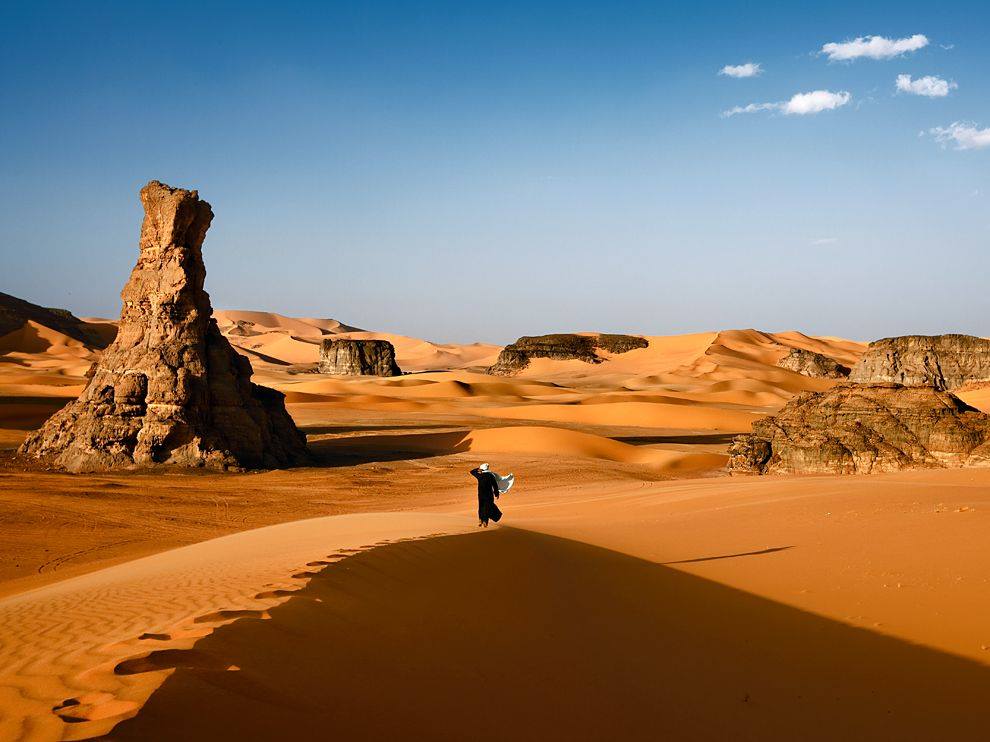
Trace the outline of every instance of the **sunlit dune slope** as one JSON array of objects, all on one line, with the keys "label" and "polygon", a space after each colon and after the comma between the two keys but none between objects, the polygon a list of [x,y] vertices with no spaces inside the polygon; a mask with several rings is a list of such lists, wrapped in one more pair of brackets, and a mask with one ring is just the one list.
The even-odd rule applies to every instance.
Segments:
[{"label": "sunlit dune slope", "polygon": [[[864,350],[864,344],[833,338],[815,338],[797,332],[767,333],[749,329],[670,336],[646,336],[649,346],[624,353],[603,353],[602,363],[537,359],[515,377],[497,377],[483,373],[496,359],[501,347],[487,344],[442,344],[400,335],[361,331],[332,319],[294,318],[269,312],[217,310],[217,324],[235,348],[252,360],[256,382],[282,391],[299,423],[310,425],[340,409],[388,415],[420,415],[484,419],[486,427],[501,419],[542,429],[552,424],[610,436],[609,430],[624,428],[732,432],[746,432],[756,418],[775,411],[800,391],[828,389],[835,381],[809,378],[775,365],[794,346],[815,350],[848,365]],[[54,330],[31,322],[0,339],[0,396],[73,398],[84,387],[84,374],[101,352]],[[399,364],[408,374],[393,378],[325,376],[315,373],[321,341],[330,338],[387,339],[395,346]],[[7,430],[0,445],[17,445],[24,432],[39,423],[58,406],[40,403],[29,409],[8,407],[0,428]],[[84,326],[107,341],[116,329],[110,320],[90,319]],[[526,440],[541,451],[554,448],[534,435]],[[23,412],[24,422],[13,419]]]},{"label": "sunlit dune slope", "polygon": [[419,371],[476,367],[482,368],[493,364],[501,346],[478,343],[470,344],[442,344],[395,334],[363,331],[332,319],[304,318],[293,318],[273,313],[239,310],[220,310],[215,312],[219,327],[235,347],[243,351],[253,360],[281,365],[317,364],[319,356],[319,348],[323,339],[329,337],[388,340],[395,346],[398,364],[406,371]]},{"label": "sunlit dune slope", "polygon": [[643,465],[657,472],[684,472],[716,469],[725,463],[726,457],[720,454],[702,453],[688,453],[627,444],[607,437],[563,428],[539,426],[510,426],[441,433],[423,433],[392,435],[371,435],[339,438],[318,443],[317,447],[321,452],[352,453],[370,450],[387,450],[397,453],[444,455],[471,452],[482,454],[526,454],[564,459],[586,458]]}]

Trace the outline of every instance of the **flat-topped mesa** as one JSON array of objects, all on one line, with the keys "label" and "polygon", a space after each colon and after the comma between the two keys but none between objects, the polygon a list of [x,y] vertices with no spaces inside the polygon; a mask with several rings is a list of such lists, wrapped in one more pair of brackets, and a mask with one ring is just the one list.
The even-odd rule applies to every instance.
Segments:
[{"label": "flat-topped mesa", "polygon": [[398,376],[403,373],[396,362],[394,346],[388,341],[376,339],[330,339],[322,340],[318,369],[320,373],[336,375],[354,375],[388,377]]},{"label": "flat-topped mesa", "polygon": [[849,380],[860,383],[895,383],[907,386],[930,386],[945,390],[955,389],[968,382],[990,381],[990,339],[958,334],[947,334],[933,336],[910,335],[883,339],[871,343],[866,352],[852,370]]},{"label": "flat-topped mesa", "polygon": [[828,473],[845,474],[898,471],[903,469],[990,466],[990,416],[972,408],[950,393],[930,387],[906,387],[894,384],[858,384],[842,383],[825,392],[801,394],[793,399],[776,415],[753,422],[751,434],[737,437],[730,446],[728,467],[729,473]]},{"label": "flat-topped mesa", "polygon": [[832,378],[836,379],[848,377],[850,369],[826,355],[801,348],[792,348],[789,353],[778,361],[776,365],[781,368],[787,369],[812,378]]},{"label": "flat-topped mesa", "polygon": [[574,334],[550,334],[539,336],[524,336],[504,348],[500,353],[495,364],[488,369],[487,373],[494,375],[512,375],[525,369],[533,358],[544,358],[554,360],[577,360],[596,365],[606,360],[597,352],[601,350],[613,354],[620,354],[648,346],[648,341],[643,337],[616,334],[582,335]]},{"label": "flat-topped mesa", "polygon": [[236,353],[217,328],[208,294],[203,289],[205,274],[201,246],[213,217],[212,209],[197,193],[150,181],[140,192],[145,214],[141,231],[139,260],[122,292],[123,303],[118,334],[99,360],[83,393],[27,438],[19,452],[71,471],[93,471],[161,465],[226,469],[283,467],[308,461],[305,436],[297,430],[284,405],[284,394],[252,383],[250,361]]}]

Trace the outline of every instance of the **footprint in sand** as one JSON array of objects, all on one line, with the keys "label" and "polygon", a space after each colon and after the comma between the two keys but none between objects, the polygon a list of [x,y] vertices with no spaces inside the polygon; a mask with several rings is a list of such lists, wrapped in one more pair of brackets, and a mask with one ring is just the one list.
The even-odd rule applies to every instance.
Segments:
[{"label": "footprint in sand", "polygon": [[214,671],[236,671],[240,668],[222,659],[194,649],[169,649],[156,651],[146,655],[125,660],[117,664],[114,669],[114,675],[125,676],[149,672],[172,669],[190,669]]},{"label": "footprint in sand", "polygon": [[244,610],[222,610],[202,615],[194,619],[194,623],[205,623],[234,620],[245,618],[254,618],[267,619],[271,616],[264,610],[242,609]]},{"label": "footprint in sand", "polygon": [[52,708],[52,712],[66,723],[78,723],[109,718],[129,713],[139,706],[136,702],[120,700],[108,693],[94,692],[75,698],[69,698]]},{"label": "footprint in sand", "polygon": [[265,591],[258,593],[253,597],[257,600],[263,600],[290,596],[299,591],[296,589],[278,589],[274,590]]}]

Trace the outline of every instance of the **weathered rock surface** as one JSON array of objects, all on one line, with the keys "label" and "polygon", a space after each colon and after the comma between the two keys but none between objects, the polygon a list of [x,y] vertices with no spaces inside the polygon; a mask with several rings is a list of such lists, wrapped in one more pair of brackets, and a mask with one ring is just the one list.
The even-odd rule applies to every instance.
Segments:
[{"label": "weathered rock surface", "polygon": [[850,369],[831,358],[822,354],[799,348],[792,348],[788,354],[777,363],[778,367],[790,370],[809,377],[818,378],[843,378],[849,375]]},{"label": "weathered rock surface", "polygon": [[118,334],[94,368],[88,385],[78,399],[61,410],[26,440],[19,452],[76,472],[160,465],[221,468],[281,467],[308,461],[305,439],[286,411],[282,393],[251,383],[251,362],[236,353],[216,327],[208,294],[203,289],[205,274],[201,246],[213,217],[212,208],[194,192],[152,181],[140,191],[145,214],[141,231],[139,260],[122,292],[123,303]]},{"label": "weathered rock surface", "polygon": [[804,393],[793,399],[776,415],[754,422],[751,434],[737,437],[730,446],[728,470],[733,473],[837,473],[844,474],[897,471],[902,469],[977,466],[990,466],[990,417],[967,405],[951,393],[929,387],[908,387],[892,384],[863,385],[842,383],[822,393]]},{"label": "weathered rock surface", "polygon": [[103,347],[100,337],[86,327],[85,323],[64,309],[46,308],[4,293],[0,292],[0,337],[20,329],[27,321],[32,321],[96,348]]},{"label": "weathered rock surface", "polygon": [[969,335],[947,334],[934,336],[903,336],[884,339],[871,343],[865,354],[851,371],[850,381],[861,383],[894,383],[910,386],[933,386],[939,389],[951,390],[971,381],[990,381],[990,340]]},{"label": "weathered rock surface", "polygon": [[354,339],[326,339],[322,341],[318,369],[320,373],[338,375],[359,375],[389,377],[403,374],[395,361],[395,351],[392,343],[384,340]]},{"label": "weathered rock surface", "polygon": [[488,374],[499,375],[512,375],[526,368],[533,358],[545,358],[555,360],[578,360],[593,364],[602,363],[605,359],[597,352],[601,350],[611,353],[623,353],[648,346],[648,341],[643,337],[614,334],[587,335],[567,334],[551,334],[539,336],[524,336],[503,349],[497,359],[495,364],[488,369]]}]

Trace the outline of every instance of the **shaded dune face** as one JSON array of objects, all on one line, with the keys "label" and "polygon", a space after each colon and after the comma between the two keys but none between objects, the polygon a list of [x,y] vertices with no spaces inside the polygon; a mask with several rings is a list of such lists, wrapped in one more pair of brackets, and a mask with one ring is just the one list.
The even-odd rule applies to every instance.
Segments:
[{"label": "shaded dune face", "polygon": [[596,547],[548,536],[504,528],[480,535],[456,536],[383,546],[326,568],[264,620],[246,618],[216,630],[184,658],[159,652],[118,672],[178,666],[136,717],[119,725],[108,738],[151,740],[281,739],[704,740],[968,739],[986,724],[990,669],[976,663],[829,620],[659,565]]},{"label": "shaded dune face", "polygon": [[53,330],[80,342],[95,346],[102,347],[106,344],[80,320],[66,310],[41,307],[0,291],[0,337],[23,327],[29,321]]}]

